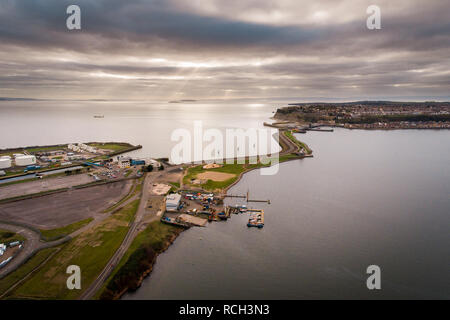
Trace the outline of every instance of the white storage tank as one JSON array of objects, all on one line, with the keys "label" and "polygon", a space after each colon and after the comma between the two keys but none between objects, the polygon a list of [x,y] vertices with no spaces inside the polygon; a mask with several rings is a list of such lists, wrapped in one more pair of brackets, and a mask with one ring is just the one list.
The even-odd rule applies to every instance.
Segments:
[{"label": "white storage tank", "polygon": [[36,157],[33,155],[23,155],[25,156],[16,157],[15,160],[16,166],[25,166],[29,165],[36,164]]},{"label": "white storage tank", "polygon": [[11,159],[7,157],[1,158],[0,159],[0,169],[4,169],[12,167],[11,166]]}]

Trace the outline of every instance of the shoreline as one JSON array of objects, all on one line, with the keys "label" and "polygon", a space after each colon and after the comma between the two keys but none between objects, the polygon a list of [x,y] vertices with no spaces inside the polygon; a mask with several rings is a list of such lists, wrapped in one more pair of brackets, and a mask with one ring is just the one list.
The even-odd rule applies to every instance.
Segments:
[{"label": "shoreline", "polygon": [[[178,232],[165,241],[164,246],[161,250],[155,254],[150,263],[150,266],[139,276],[136,284],[136,288],[131,288],[128,285],[124,288],[118,293],[113,296],[111,300],[119,300],[127,293],[132,293],[137,291],[141,286],[144,280],[152,274],[153,268],[157,261],[158,256],[166,251],[175,241],[179,236],[185,229],[180,228]],[[101,295],[98,298],[98,300],[102,300]]]},{"label": "shoreline", "polygon": [[[180,228],[178,232],[170,237],[165,243],[164,246],[160,252],[156,253],[151,262],[149,267],[140,275],[135,289],[132,289],[128,286],[124,288],[118,293],[113,296],[112,300],[118,300],[122,298],[125,294],[137,291],[141,286],[144,280],[151,275],[154,266],[157,261],[158,256],[168,250],[182,232],[183,232],[187,229]],[[225,195],[226,195],[229,189],[239,183],[246,173],[248,173],[254,170],[260,169],[263,167],[256,167],[254,168],[250,168],[240,173],[238,179],[228,186],[222,190]],[[294,160],[298,160],[303,159],[309,156],[299,156],[294,158],[293,158],[277,163],[280,164]],[[101,296],[98,298],[101,299]]]}]

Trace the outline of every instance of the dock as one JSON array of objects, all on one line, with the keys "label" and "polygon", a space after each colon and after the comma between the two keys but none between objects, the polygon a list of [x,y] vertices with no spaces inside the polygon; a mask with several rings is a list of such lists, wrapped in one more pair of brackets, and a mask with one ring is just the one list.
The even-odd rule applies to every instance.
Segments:
[{"label": "dock", "polygon": [[181,223],[184,223],[192,226],[196,226],[203,227],[206,225],[207,221],[208,220],[198,217],[187,214],[181,214],[178,218],[177,220]]},{"label": "dock", "polygon": [[160,221],[164,223],[173,225],[182,227],[188,229],[186,228],[190,228],[191,226],[190,224],[182,222],[180,222],[175,219],[167,217],[162,217]]}]

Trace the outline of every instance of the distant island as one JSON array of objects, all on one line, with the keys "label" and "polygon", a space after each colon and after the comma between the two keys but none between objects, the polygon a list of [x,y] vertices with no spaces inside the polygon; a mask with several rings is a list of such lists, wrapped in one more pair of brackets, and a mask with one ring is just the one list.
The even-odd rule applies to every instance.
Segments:
[{"label": "distant island", "polygon": [[198,100],[187,99],[184,99],[180,100],[174,100],[168,102],[170,103],[184,103],[195,102]]},{"label": "distant island", "polygon": [[301,124],[319,123],[323,125],[334,125],[352,129],[410,129],[414,128],[423,129],[450,129],[450,102],[403,102],[381,101],[355,101],[357,102],[335,103],[300,103],[290,104],[286,107],[278,108],[273,119],[295,122]]}]

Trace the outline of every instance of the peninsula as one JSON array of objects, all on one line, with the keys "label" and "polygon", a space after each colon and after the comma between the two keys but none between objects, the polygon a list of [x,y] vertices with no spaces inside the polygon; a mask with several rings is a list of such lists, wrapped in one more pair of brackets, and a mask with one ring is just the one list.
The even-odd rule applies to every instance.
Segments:
[{"label": "peninsula", "polygon": [[309,124],[318,124],[333,126],[338,126],[351,129],[450,129],[450,102],[403,102],[381,101],[356,101],[358,102],[336,103],[293,103],[286,107],[278,108],[273,119],[294,122],[302,125]]}]

